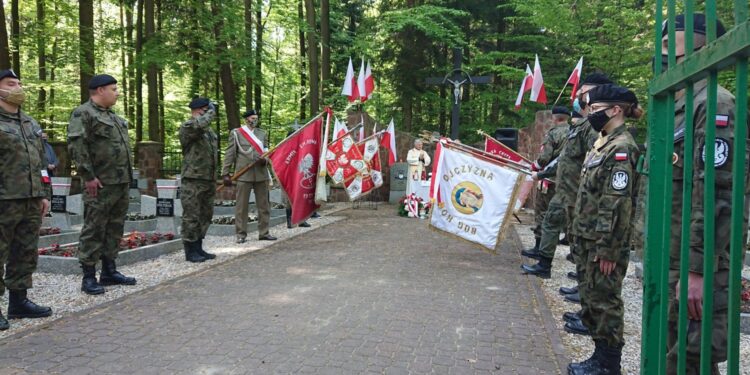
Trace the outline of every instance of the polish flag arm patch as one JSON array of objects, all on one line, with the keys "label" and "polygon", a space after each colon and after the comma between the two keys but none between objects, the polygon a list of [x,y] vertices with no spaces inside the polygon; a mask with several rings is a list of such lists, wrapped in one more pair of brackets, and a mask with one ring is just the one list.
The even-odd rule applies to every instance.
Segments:
[{"label": "polish flag arm patch", "polygon": [[615,160],[618,161],[624,161],[628,160],[628,154],[626,153],[621,153],[617,152],[619,153],[615,153]]},{"label": "polish flag arm patch", "polygon": [[715,123],[717,127],[727,127],[729,122],[729,116],[727,115],[716,115]]}]

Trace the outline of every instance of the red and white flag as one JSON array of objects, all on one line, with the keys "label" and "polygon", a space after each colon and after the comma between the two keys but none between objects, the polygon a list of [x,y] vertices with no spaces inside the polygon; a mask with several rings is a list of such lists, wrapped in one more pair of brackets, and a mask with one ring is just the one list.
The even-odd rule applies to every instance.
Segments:
[{"label": "red and white flag", "polygon": [[397,159],[396,145],[396,141],[395,126],[392,118],[387,129],[383,134],[380,144],[383,147],[388,151],[388,165],[391,166],[396,163]]},{"label": "red and white flag", "polygon": [[305,220],[320,207],[315,203],[316,181],[320,160],[320,152],[323,142],[323,117],[318,117],[280,143],[268,156],[271,161],[274,172],[292,207],[292,224],[297,224]]},{"label": "red and white flag", "polygon": [[348,100],[350,103],[355,101],[359,98],[360,94],[360,90],[357,84],[357,79],[354,75],[353,65],[350,57],[346,76],[343,88],[341,94],[348,97]]},{"label": "red and white flag", "polygon": [[335,119],[335,123],[333,131],[332,142],[348,133],[349,131],[345,123],[337,119]]},{"label": "red and white flag", "polygon": [[374,90],[375,85],[373,75],[372,77],[372,72],[371,68],[370,61],[368,61],[365,73],[365,85],[364,83],[365,91],[365,95],[366,99],[370,99]]},{"label": "red and white flag", "polygon": [[345,183],[346,190],[351,200],[359,198],[368,194],[377,188],[381,187],[383,183],[382,169],[380,161],[378,140],[376,136],[372,136],[366,140],[357,144],[358,147],[366,163],[366,168],[354,178]]},{"label": "red and white flag", "polygon": [[535,64],[533,72],[533,79],[531,93],[530,97],[530,101],[545,104],[547,104],[547,99],[543,79],[541,68],[538,57],[536,54]]},{"label": "red and white flag", "polygon": [[579,85],[582,72],[583,58],[582,56],[578,62],[576,66],[568,79],[566,84],[572,84],[571,103],[575,98],[576,93],[578,90]]},{"label": "red and white flag", "polygon": [[527,63],[526,72],[524,77],[521,83],[518,94],[515,104],[515,108],[516,110],[520,109],[521,104],[525,93],[531,90],[532,86],[533,78],[533,73]]},{"label": "red and white flag", "polygon": [[360,151],[350,133],[332,143],[328,147],[325,154],[325,162],[328,175],[332,178],[333,182],[338,184],[346,182],[353,178],[359,173],[366,168],[366,164]]},{"label": "red and white flag", "polygon": [[363,57],[362,60],[361,65],[357,81],[357,85],[359,93],[358,96],[362,103],[366,102],[367,98],[365,76],[365,62]]},{"label": "red and white flag", "polygon": [[501,157],[526,166],[530,167],[531,163],[521,155],[512,149],[501,142],[485,134],[485,147],[484,151],[493,154],[497,155]]},{"label": "red and white flag", "polygon": [[244,125],[239,129],[239,132],[250,144],[256,152],[261,156],[266,150],[261,140],[257,138],[251,129],[248,126]]}]

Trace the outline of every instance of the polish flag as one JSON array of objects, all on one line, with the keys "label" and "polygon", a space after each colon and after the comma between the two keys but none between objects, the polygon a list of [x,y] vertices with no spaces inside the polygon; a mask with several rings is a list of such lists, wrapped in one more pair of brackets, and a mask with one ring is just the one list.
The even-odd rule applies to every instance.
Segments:
[{"label": "polish flag", "polygon": [[362,103],[366,102],[367,98],[365,76],[365,62],[363,57],[357,81],[358,93],[359,98]]},{"label": "polish flag", "polygon": [[396,163],[397,157],[396,149],[395,130],[395,126],[392,118],[387,129],[383,134],[380,145],[388,150],[388,165],[391,166]]},{"label": "polish flag", "polygon": [[547,104],[547,100],[540,63],[539,62],[538,55],[536,55],[535,64],[533,72],[533,79],[531,93],[530,97],[530,101],[545,104]]},{"label": "polish flag", "polygon": [[345,123],[336,119],[335,120],[334,130],[333,133],[332,142],[348,133],[349,131]]},{"label": "polish flag", "polygon": [[367,63],[365,74],[365,85],[364,83],[365,91],[365,95],[366,99],[367,99],[371,98],[372,94],[374,91],[374,79],[372,75],[371,65],[369,60]]},{"label": "polish flag", "polygon": [[350,58],[344,85],[341,94],[348,97],[348,101],[351,103],[357,100],[360,95],[360,91],[358,87],[357,81],[354,76],[353,64],[351,58]]},{"label": "polish flag", "polygon": [[365,136],[364,121],[363,124],[360,128],[359,131],[358,142],[362,142],[365,138]]},{"label": "polish flag", "polygon": [[518,95],[515,104],[515,108],[516,110],[520,109],[521,104],[523,99],[523,95],[527,92],[531,90],[532,86],[533,78],[533,74],[530,68],[527,63],[526,71],[526,75],[524,77],[520,86]]},{"label": "polish flag", "polygon": [[568,79],[566,84],[572,84],[571,103],[575,98],[576,93],[578,90],[579,84],[582,71],[583,57],[581,57],[578,62],[576,66]]}]

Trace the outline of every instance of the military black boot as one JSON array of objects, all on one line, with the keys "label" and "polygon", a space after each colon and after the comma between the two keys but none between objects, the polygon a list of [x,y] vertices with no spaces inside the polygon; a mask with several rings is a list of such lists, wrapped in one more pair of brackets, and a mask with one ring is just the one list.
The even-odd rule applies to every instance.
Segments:
[{"label": "military black boot", "polygon": [[563,295],[568,295],[578,293],[578,286],[575,286],[571,287],[563,287],[559,288],[559,293]]},{"label": "military black boot", "polygon": [[206,252],[204,248],[203,247],[203,239],[201,238],[197,243],[196,247],[197,251],[197,255],[198,254],[208,260],[215,259],[217,255],[210,253]]},{"label": "military black boot", "polygon": [[535,245],[532,249],[524,250],[520,253],[524,256],[535,259],[540,260],[542,256],[539,252],[539,248],[541,239],[538,236],[535,241]]},{"label": "military black boot", "polygon": [[569,246],[569,242],[567,234],[560,240],[559,239],[559,244],[562,245]]},{"label": "military black boot", "polygon": [[580,321],[581,317],[581,312],[580,310],[576,312],[565,312],[563,315],[563,320],[567,323],[575,322],[576,321]]},{"label": "military black boot", "polygon": [[287,228],[289,229],[293,228],[291,220],[292,211],[291,208],[287,208],[286,210],[286,214]]},{"label": "military black boot", "polygon": [[303,227],[308,228],[306,227],[311,227],[311,225],[306,221],[304,221],[297,226],[299,227]]},{"label": "military black boot", "polygon": [[96,275],[96,270],[94,266],[81,265],[83,272],[83,276],[81,290],[87,294],[92,295],[104,294],[105,290],[102,285],[97,282]]},{"label": "military black boot", "polygon": [[606,375],[621,375],[621,370],[622,344],[616,346],[612,346],[605,343],[602,348],[602,353],[600,359],[600,368],[597,374]]},{"label": "military black boot", "polygon": [[8,321],[3,315],[1,309],[0,311],[0,331],[3,331],[9,329],[10,326]]},{"label": "military black boot", "polygon": [[99,283],[106,286],[111,285],[136,285],[136,279],[132,277],[128,277],[117,271],[116,266],[115,260],[113,259],[102,258],[102,269],[100,275]]},{"label": "military black boot", "polygon": [[570,363],[568,367],[568,375],[587,375],[598,374],[601,372],[598,372],[601,366],[600,362],[602,358],[603,354],[603,349],[606,344],[603,340],[594,340],[595,344],[595,348],[594,352],[591,357],[581,362],[577,363]]},{"label": "military black boot", "polygon": [[52,309],[48,307],[38,305],[31,301],[27,297],[27,290],[23,289],[24,290],[10,290],[9,294],[8,319],[35,318],[40,318],[52,316]]},{"label": "military black boot", "polygon": [[526,274],[530,274],[545,279],[549,279],[551,276],[551,270],[552,258],[541,257],[538,263],[534,265],[521,265],[522,271]]},{"label": "military black boot", "polygon": [[574,293],[565,295],[564,298],[567,302],[576,303],[580,304],[580,295],[578,291],[577,291]]},{"label": "military black boot", "polygon": [[581,335],[586,336],[590,336],[590,333],[588,329],[582,322],[580,319],[567,322],[564,326],[564,330],[569,333]]},{"label": "military black boot", "polygon": [[197,251],[198,242],[193,242],[183,241],[185,255],[186,261],[194,263],[198,263],[203,262],[207,259],[199,254]]}]

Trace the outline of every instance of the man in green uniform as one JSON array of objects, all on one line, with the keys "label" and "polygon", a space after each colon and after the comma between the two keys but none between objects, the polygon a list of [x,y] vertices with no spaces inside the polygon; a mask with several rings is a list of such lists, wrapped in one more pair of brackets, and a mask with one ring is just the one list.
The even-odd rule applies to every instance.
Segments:
[{"label": "man in green uniform", "polygon": [[[92,295],[104,293],[103,285],[136,285],[136,278],[127,277],[117,271],[115,260],[118,256],[120,240],[123,234],[125,217],[129,203],[129,184],[132,178],[132,171],[127,122],[112,111],[112,107],[116,104],[119,94],[116,78],[103,74],[94,76],[88,84],[90,99],[72,112],[68,127],[68,144],[70,155],[84,186],[84,224],[81,232],[78,256],[83,272],[82,291]],[[96,281],[95,265],[101,258],[102,266],[99,282]]]},{"label": "man in green uniform", "polygon": [[[687,333],[686,374],[699,374],[701,353],[700,348],[703,292],[704,248],[704,220],[712,220],[715,224],[715,249],[714,288],[709,295],[714,298],[713,312],[711,361],[713,374],[719,374],[718,364],[727,360],[728,299],[731,218],[732,210],[744,208],[743,234],[747,233],[748,213],[748,180],[747,150],[744,161],[733,160],[735,126],[750,126],[750,124],[735,124],[735,97],[720,85],[717,89],[715,118],[707,118],[708,94],[707,80],[694,83],[693,98],[686,98],[684,89],[675,94],[674,146],[673,169],[671,235],[669,286],[670,296],[667,365],[667,374],[676,374],[678,350],[677,334],[678,330],[678,303],[680,254],[682,214],[682,199],[689,199],[692,204],[690,227],[687,297],[688,321]],[[705,151],[707,147],[715,147],[715,217],[704,218],[704,185]],[[693,166],[692,197],[683,197],[683,174],[685,139],[685,128],[692,125],[694,132]],[[745,207],[732,206],[731,195],[732,183],[732,167],[735,162],[742,162],[746,178]],[[685,48],[685,15],[679,15],[676,20],[675,50],[678,64],[684,60]],[[694,31],[694,50],[706,46],[706,16],[696,13],[693,17]],[[714,126],[716,136],[714,145],[705,145],[706,126]],[[693,100],[693,124],[685,124],[686,100]],[[662,54],[667,55],[667,30],[665,26],[662,33]],[[722,24],[716,23],[717,38],[726,32]]]},{"label": "man in green uniform", "polygon": [[231,130],[229,138],[229,144],[226,150],[222,173],[224,186],[231,186],[230,170],[234,167],[235,173],[252,164],[252,167],[238,178],[237,195],[235,213],[236,238],[237,244],[246,242],[249,198],[251,191],[255,193],[256,206],[258,213],[258,222],[259,240],[273,241],[277,238],[269,234],[270,211],[269,194],[269,186],[270,176],[267,166],[267,159],[261,157],[268,147],[268,140],[266,132],[258,127],[258,114],[253,110],[249,110],[242,115],[246,122],[242,127]]},{"label": "man in green uniform", "polygon": [[577,245],[578,257],[585,260],[583,272],[579,285],[582,306],[581,319],[595,342],[595,351],[591,358],[579,363],[572,363],[568,366],[569,374],[580,375],[593,375],[620,374],[620,366],[624,337],[624,304],[621,296],[622,286],[629,262],[631,221],[634,210],[633,198],[637,176],[635,169],[639,155],[638,147],[624,124],[627,118],[639,119],[643,113],[634,94],[628,89],[614,85],[600,85],[587,93],[590,110],[587,119],[592,128],[601,134],[587,154],[583,164],[573,217],[573,226]]},{"label": "man in green uniform", "polygon": [[[51,316],[52,310],[48,307],[39,306],[27,299],[27,289],[32,288],[32,274],[36,270],[38,255],[37,247],[42,218],[49,208],[49,200],[51,193],[47,171],[47,163],[41,137],[41,129],[35,120],[19,109],[24,104],[25,96],[19,77],[11,70],[2,70],[0,74],[0,156],[0,227],[0,295],[4,294],[6,287],[9,291],[8,318],[37,318]],[[9,324],[0,311],[0,330],[8,330]]]},{"label": "man in green uniform", "polygon": [[[543,141],[540,154],[536,161],[533,163],[531,168],[533,172],[537,173],[547,167],[549,164],[557,159],[566,141],[569,125],[570,113],[567,108],[561,106],[557,106],[552,109],[553,119],[553,125],[548,131]],[[535,252],[539,249],[541,234],[541,225],[550,202],[555,192],[555,184],[546,179],[538,180],[535,185],[537,186],[534,205],[535,221],[535,226],[532,230],[535,235],[535,247],[526,252]]]},{"label": "man in green uniform", "polygon": [[196,97],[188,105],[191,110],[191,118],[182,124],[179,130],[179,135],[183,156],[181,188],[181,200],[183,208],[182,223],[182,236],[186,260],[190,262],[202,262],[208,259],[214,259],[216,255],[206,252],[203,246],[203,241],[213,216],[217,159],[217,137],[210,125],[216,114],[215,106],[208,98]]}]

